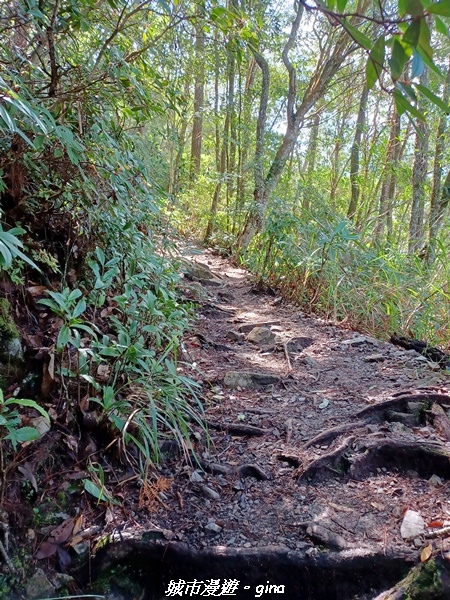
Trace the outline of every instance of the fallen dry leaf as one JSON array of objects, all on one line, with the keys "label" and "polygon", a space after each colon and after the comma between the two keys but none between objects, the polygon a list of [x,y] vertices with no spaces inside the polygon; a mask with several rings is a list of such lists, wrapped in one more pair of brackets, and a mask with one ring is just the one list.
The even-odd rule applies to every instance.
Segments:
[{"label": "fallen dry leaf", "polygon": [[114,514],[110,508],[108,507],[107,506],[105,513],[105,523],[108,525],[114,521]]},{"label": "fallen dry leaf", "polygon": [[50,541],[45,541],[40,544],[40,545],[38,550],[36,554],[36,558],[39,560],[41,559],[48,558],[55,554],[57,551],[58,546],[54,543]]},{"label": "fallen dry leaf", "polygon": [[75,535],[81,530],[83,522],[83,515],[79,515],[76,519],[74,525],[72,534]]},{"label": "fallen dry leaf", "polygon": [[27,462],[22,465],[18,466],[18,470],[31,484],[36,493],[37,491],[38,493],[38,487],[37,482],[32,471],[32,465]]},{"label": "fallen dry leaf", "polygon": [[432,521],[426,524],[430,528],[439,528],[443,526],[443,522],[439,520],[435,520],[437,521]]},{"label": "fallen dry leaf", "polygon": [[67,542],[72,535],[75,523],[75,518],[68,518],[51,532],[49,537],[49,541],[59,545]]},{"label": "fallen dry leaf", "polygon": [[423,549],[421,552],[420,558],[422,563],[428,561],[431,556],[433,551],[433,547],[432,544],[430,544],[424,548]]}]

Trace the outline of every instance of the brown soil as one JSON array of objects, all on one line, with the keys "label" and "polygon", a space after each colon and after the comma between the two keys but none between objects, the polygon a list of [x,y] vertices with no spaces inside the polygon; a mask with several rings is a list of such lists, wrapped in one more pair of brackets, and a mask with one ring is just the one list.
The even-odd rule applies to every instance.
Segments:
[{"label": "brown soil", "polygon": [[[175,495],[167,493],[168,509],[161,505],[151,515],[151,523],[174,532],[176,538],[198,547],[217,545],[248,548],[275,544],[293,549],[313,548],[315,536],[306,527],[313,523],[335,534],[343,545],[389,549],[411,547],[402,540],[399,530],[403,514],[408,508],[419,512],[427,523],[437,522],[450,523],[449,484],[444,478],[432,482],[419,476],[413,462],[404,472],[379,466],[368,476],[358,480],[332,473],[326,481],[311,485],[299,476],[309,463],[340,445],[342,437],[304,449],[307,441],[326,429],[358,420],[355,416],[361,410],[384,400],[398,391],[446,384],[447,375],[416,353],[402,350],[391,344],[365,336],[367,341],[355,346],[345,342],[361,335],[308,315],[293,306],[282,303],[274,296],[256,292],[248,274],[220,257],[208,253],[201,258],[224,281],[221,288],[207,287],[208,299],[204,302],[191,335],[186,341],[184,372],[202,383],[207,418],[214,422],[255,426],[266,430],[262,436],[237,435],[230,431],[211,430],[212,446],[200,454],[204,461],[237,468],[246,464],[256,465],[266,476],[242,476],[232,471],[228,474],[201,473],[202,483],[218,493],[218,499],[209,499],[197,484],[191,482],[192,469],[181,465],[173,471]],[[247,341],[231,342],[226,334],[242,325],[275,321],[280,324],[271,327],[277,336],[275,349],[266,351]],[[256,371],[280,376],[280,383],[256,390],[224,388],[223,379],[228,371]],[[388,423],[378,433],[380,442],[393,436],[426,440],[441,439],[430,424],[422,423],[410,430],[400,423]],[[310,338],[310,344],[303,350],[289,354],[290,366],[283,346],[293,338]],[[221,527],[219,534],[209,531],[207,525],[212,521]],[[366,362],[374,353],[383,355],[379,362]],[[214,344],[224,344],[229,350],[215,349]],[[367,425],[365,433],[375,432]]]},{"label": "brown soil", "polygon": [[[199,382],[211,439],[208,446],[199,430],[198,439],[193,441],[199,463],[188,464],[181,453],[169,453],[144,483],[125,470],[121,473],[105,463],[109,489],[123,505],[98,506],[91,497],[73,497],[84,517],[83,530],[96,526],[90,539],[91,550],[106,533],[135,533],[159,530],[166,540],[186,544],[193,549],[208,549],[219,546],[231,549],[283,548],[314,555],[317,549],[365,551],[419,557],[422,548],[431,544],[443,554],[450,550],[450,531],[436,537],[436,530],[450,525],[450,475],[445,456],[442,464],[409,452],[403,460],[391,460],[408,448],[425,442],[445,455],[445,425],[437,427],[438,420],[428,405],[416,422],[394,399],[420,402],[422,397],[447,409],[446,373],[417,354],[308,315],[274,295],[257,291],[247,272],[206,251],[195,259],[207,264],[223,283],[218,286],[202,285],[185,280],[185,293],[188,297],[202,292],[197,319],[185,340],[180,371]],[[224,376],[231,371],[259,373],[279,377],[279,382],[254,389],[224,387]],[[262,348],[246,339],[230,339],[240,326],[274,322],[270,327],[276,338],[272,347]],[[418,511],[427,525],[423,534],[405,542],[399,531],[406,509]],[[64,488],[63,482],[78,478],[68,467],[68,472],[49,476],[40,501]],[[389,418],[368,409],[388,400],[394,402],[395,409]],[[35,563],[50,570],[59,569],[54,556]],[[329,436],[308,444],[318,434],[338,426]],[[368,455],[364,468],[350,470]],[[35,549],[43,538],[38,528]],[[371,448],[386,448],[375,456]]]}]

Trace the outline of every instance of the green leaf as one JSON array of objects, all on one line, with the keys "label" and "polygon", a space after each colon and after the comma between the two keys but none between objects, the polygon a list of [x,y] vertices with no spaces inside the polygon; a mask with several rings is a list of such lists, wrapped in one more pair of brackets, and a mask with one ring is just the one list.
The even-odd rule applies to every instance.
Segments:
[{"label": "green leaf", "polygon": [[70,160],[74,165],[78,165],[80,161],[80,157],[78,152],[74,150],[71,146],[67,146],[66,149],[67,154]]},{"label": "green leaf", "polygon": [[415,48],[419,42],[419,38],[421,26],[421,21],[413,21],[403,35],[403,41],[408,44]]},{"label": "green leaf", "polygon": [[426,66],[427,66],[440,77],[443,78],[444,76],[440,70],[429,56],[425,53],[420,45],[417,46],[417,51],[423,60]]},{"label": "green leaf", "polygon": [[449,37],[449,30],[447,26],[444,22],[443,20],[436,16],[435,19],[436,30],[441,34],[445,36],[445,37]]},{"label": "green leaf", "polygon": [[105,265],[105,257],[106,259],[104,252],[100,247],[96,247],[95,252],[100,264],[103,266]]},{"label": "green leaf", "polygon": [[[77,299],[81,296],[82,296],[82,293],[80,289],[76,288],[77,289],[72,290],[69,295],[68,298],[68,302],[71,302]],[[68,288],[65,289],[68,291]]]},{"label": "green leaf", "polygon": [[46,410],[39,405],[35,401],[28,399],[18,399],[12,398],[3,403],[6,405],[11,405],[13,404],[21,406],[26,406],[34,409],[40,413],[46,420],[50,421],[50,418]]},{"label": "green leaf", "polygon": [[412,16],[419,16],[423,15],[424,11],[424,9],[422,3],[418,0],[406,0],[404,7],[405,11],[405,13],[409,14]]},{"label": "green leaf", "polygon": [[12,255],[8,247],[0,240],[0,264],[3,268],[8,269],[9,269],[12,263]]},{"label": "green leaf", "polygon": [[421,19],[420,24],[420,30],[418,44],[424,53],[432,60],[433,50],[430,44],[431,37],[431,33],[427,23],[425,19]]},{"label": "green leaf", "polygon": [[394,81],[398,80],[401,76],[403,72],[404,66],[408,58],[404,48],[396,37],[393,42],[393,45],[391,57],[389,63],[391,70],[391,76]]},{"label": "green leaf", "polygon": [[[96,391],[101,391],[101,387],[99,383],[90,375],[86,374],[81,374],[81,378],[82,378],[92,385]],[[94,400],[98,402],[98,399],[92,399]]]},{"label": "green leaf", "polygon": [[417,96],[411,85],[405,83],[397,82],[397,87],[405,96],[409,96],[409,97],[414,104],[417,104]]},{"label": "green leaf", "polygon": [[347,3],[348,0],[337,0],[337,6],[338,12],[342,13],[345,10]]},{"label": "green leaf", "polygon": [[385,40],[383,36],[376,40],[370,52],[366,67],[366,77],[367,87],[370,91],[382,73],[385,57]]},{"label": "green leaf", "polygon": [[16,125],[11,117],[5,108],[0,104],[0,116],[3,120],[11,133],[16,133],[17,129]]},{"label": "green leaf", "polygon": [[39,432],[36,428],[32,427],[23,427],[15,430],[15,435],[17,442],[26,442],[33,441],[39,438],[41,434]]},{"label": "green leaf", "polygon": [[83,479],[83,485],[86,492],[87,492],[99,501],[108,502],[112,504],[119,505],[121,504],[118,501],[114,499],[110,492],[104,488],[100,489],[95,483],[88,479]]},{"label": "green leaf", "polygon": [[39,151],[43,148],[45,140],[46,140],[46,136],[42,134],[38,134],[34,139],[34,148],[38,151]]},{"label": "green leaf", "polygon": [[415,84],[415,87],[427,98],[442,110],[443,110],[445,114],[449,114],[450,106],[446,104],[443,100],[434,94],[430,89],[425,86],[421,84]]},{"label": "green leaf", "polygon": [[442,0],[434,4],[429,5],[427,8],[427,12],[429,13],[446,17],[450,17],[450,0]]},{"label": "green leaf", "polygon": [[86,309],[87,308],[86,301],[82,298],[78,303],[74,309],[72,316],[72,318],[76,318],[80,316]]},{"label": "green leaf", "polygon": [[394,89],[394,98],[396,107],[400,116],[406,112],[408,112],[420,120],[425,121],[425,116],[404,97],[399,89]]},{"label": "green leaf", "polygon": [[401,17],[406,14],[406,0],[398,0],[398,6],[399,16]]},{"label": "green leaf", "polygon": [[46,299],[41,299],[36,303],[41,304],[47,306],[53,310],[55,312],[59,313],[61,312],[61,308],[58,303],[57,304],[54,300]]},{"label": "green leaf", "polygon": [[63,325],[58,335],[57,342],[57,348],[60,350],[64,348],[68,343],[70,338],[71,332],[70,334],[70,329],[67,325]]},{"label": "green leaf", "polygon": [[85,331],[91,335],[95,335],[94,331],[93,330],[90,326],[80,323],[79,323],[72,325],[77,329],[79,329]]},{"label": "green leaf", "polygon": [[11,428],[11,422],[9,422],[8,435],[6,435],[4,439],[10,440],[15,451],[17,447],[17,443],[20,443],[33,441],[39,438],[41,434],[38,430],[32,427],[15,428]]},{"label": "green leaf", "polygon": [[370,38],[361,31],[355,27],[346,19],[342,19],[342,24],[352,38],[360,45],[367,50],[371,50],[373,44]]},{"label": "green leaf", "polygon": [[99,353],[101,356],[110,357],[114,357],[119,356],[122,352],[120,348],[116,347],[105,347],[100,350]]}]

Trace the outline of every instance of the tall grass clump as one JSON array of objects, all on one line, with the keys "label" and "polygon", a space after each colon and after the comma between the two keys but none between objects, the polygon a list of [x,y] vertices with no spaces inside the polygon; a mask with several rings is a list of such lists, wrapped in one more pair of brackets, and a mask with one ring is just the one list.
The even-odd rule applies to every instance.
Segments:
[{"label": "tall grass clump", "polygon": [[450,332],[446,316],[450,310],[449,265],[447,246],[441,242],[437,245],[435,259],[432,265],[415,255],[408,255],[395,248],[376,244],[363,232],[358,232],[346,218],[329,210],[303,211],[299,214],[291,207],[278,204],[268,215],[265,231],[253,241],[246,258],[247,265],[263,282],[278,289],[285,296],[312,311],[337,322],[344,322],[350,327],[385,338],[396,332],[446,347],[450,346]]}]

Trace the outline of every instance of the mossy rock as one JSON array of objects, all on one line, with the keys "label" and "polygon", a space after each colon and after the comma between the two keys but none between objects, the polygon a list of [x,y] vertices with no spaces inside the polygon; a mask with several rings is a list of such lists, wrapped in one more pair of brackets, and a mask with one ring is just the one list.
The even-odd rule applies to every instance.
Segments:
[{"label": "mossy rock", "polygon": [[184,259],[182,263],[182,271],[186,274],[197,279],[207,281],[212,281],[221,284],[222,282],[219,277],[216,276],[206,264],[200,262]]},{"label": "mossy rock", "polygon": [[0,386],[7,384],[9,380],[18,375],[22,370],[24,366],[24,357],[20,334],[11,313],[11,307],[9,301],[5,298],[0,298]]},{"label": "mossy rock", "polygon": [[450,592],[450,569],[447,563],[439,556],[436,557],[423,564],[418,565],[411,570],[405,578],[389,590],[379,595],[375,600],[448,600]]}]

